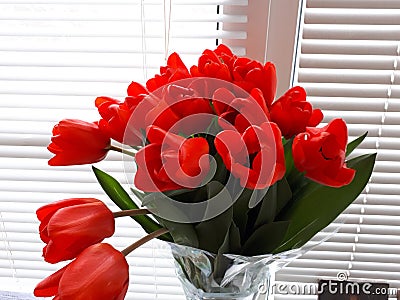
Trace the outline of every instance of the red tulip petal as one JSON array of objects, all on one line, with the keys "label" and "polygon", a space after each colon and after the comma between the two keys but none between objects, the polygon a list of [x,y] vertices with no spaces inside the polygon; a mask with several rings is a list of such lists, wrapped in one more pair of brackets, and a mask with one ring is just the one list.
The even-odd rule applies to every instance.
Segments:
[{"label": "red tulip petal", "polygon": [[225,45],[224,44],[220,44],[214,51],[217,55],[220,55],[225,54],[229,56],[233,56],[233,54],[231,50]]},{"label": "red tulip petal", "polygon": [[339,118],[338,119],[334,119],[331,121],[329,123],[325,128],[326,131],[331,133],[335,135],[339,146],[340,148],[345,149],[347,145],[347,141],[348,135],[347,126],[344,120]]},{"label": "red tulip petal", "polygon": [[167,62],[167,66],[172,68],[175,69],[179,69],[188,73],[187,67],[185,65],[178,54],[175,52],[168,57]]},{"label": "red tulip petal", "polygon": [[207,140],[204,138],[198,137],[200,138],[194,138],[186,139],[182,145],[179,150],[179,162],[183,170],[187,175],[192,176],[197,176],[201,171],[199,164],[201,158],[209,153],[209,146]]},{"label": "red tulip petal", "polygon": [[68,266],[66,266],[61,269],[46,278],[39,283],[37,285],[34,290],[34,295],[37,297],[49,297],[54,296],[59,293],[58,292],[59,283],[67,267]]},{"label": "red tulip petal", "polygon": [[57,211],[62,208],[71,206],[84,204],[89,203],[94,203],[100,201],[100,200],[93,198],[68,198],[70,199],[61,200],[53,202],[49,204],[43,206],[38,209],[37,208],[36,214],[39,220],[41,221],[49,215],[52,215]]},{"label": "red tulip petal", "polygon": [[217,115],[220,115],[230,109],[232,109],[229,105],[235,97],[235,96],[232,92],[225,88],[218,88],[214,93],[212,98],[213,100],[213,104],[215,111]]},{"label": "red tulip petal", "polygon": [[312,112],[312,114],[308,122],[307,126],[311,127],[315,127],[316,126],[322,121],[324,116],[323,115],[322,111],[319,109],[314,109]]},{"label": "red tulip petal", "polygon": [[136,96],[148,94],[148,92],[145,87],[140,84],[136,82],[131,82],[127,89],[127,93],[129,96],[138,97]]},{"label": "red tulip petal", "polygon": [[72,300],[107,299],[117,299],[126,294],[126,287],[129,277],[129,268],[125,258],[122,253],[118,251],[108,244],[95,244],[86,249],[72,262],[68,265],[59,283],[59,294],[61,299]]}]

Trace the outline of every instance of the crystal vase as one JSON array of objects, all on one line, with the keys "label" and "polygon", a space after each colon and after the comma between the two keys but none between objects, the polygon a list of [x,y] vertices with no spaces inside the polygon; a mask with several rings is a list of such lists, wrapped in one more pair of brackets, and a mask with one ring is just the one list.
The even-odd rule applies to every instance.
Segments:
[{"label": "crystal vase", "polygon": [[302,249],[298,249],[275,255],[266,255],[250,257],[227,254],[214,254],[198,249],[179,245],[171,243],[170,246],[175,262],[178,277],[181,282],[187,300],[267,300],[273,292],[274,288],[275,273],[289,262],[303,253]]}]

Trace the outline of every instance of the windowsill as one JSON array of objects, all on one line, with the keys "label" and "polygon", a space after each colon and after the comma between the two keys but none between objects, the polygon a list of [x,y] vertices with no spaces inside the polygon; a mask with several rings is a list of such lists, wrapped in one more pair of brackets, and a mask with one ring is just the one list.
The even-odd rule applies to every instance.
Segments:
[{"label": "windowsill", "polygon": [[0,291],[0,300],[31,300],[38,299],[29,294],[25,293],[21,293],[6,291]]}]

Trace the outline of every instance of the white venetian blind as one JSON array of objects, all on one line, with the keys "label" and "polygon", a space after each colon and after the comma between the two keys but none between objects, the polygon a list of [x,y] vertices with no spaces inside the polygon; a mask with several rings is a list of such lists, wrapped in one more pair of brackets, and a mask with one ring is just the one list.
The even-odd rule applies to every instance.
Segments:
[{"label": "white venetian blind", "polygon": [[[340,231],[329,240],[289,265],[285,270],[279,273],[278,280],[287,281],[289,285],[304,283],[314,284],[320,279],[335,279],[338,273],[348,274],[348,280],[361,281],[386,282],[393,288],[400,288],[400,150],[400,1],[384,0],[375,1],[367,0],[304,0],[297,53],[297,62],[295,72],[294,85],[299,84],[306,88],[310,101],[325,112],[325,122],[337,117],[342,117],[347,121],[351,140],[368,130],[368,136],[356,152],[358,154],[377,152],[377,162],[369,183],[363,193],[347,210],[347,223],[343,225]],[[316,295],[281,295],[275,299],[316,299]],[[395,296],[392,289],[390,297]]]},{"label": "white venetian blind", "polygon": [[[237,24],[236,28],[243,28],[247,21],[246,14],[224,15],[224,6],[234,6],[246,12],[247,0],[145,0],[0,0],[0,290],[23,291],[30,292],[39,281],[60,267],[44,263],[41,257],[42,244],[37,233],[38,223],[35,216],[35,209],[49,202],[72,197],[96,197],[104,200],[115,210],[97,183],[89,166],[57,167],[47,167],[47,161],[52,155],[46,150],[54,124],[64,118],[77,118],[93,122],[99,118],[94,104],[95,96],[105,95],[122,99],[131,80],[144,83],[146,79],[157,72],[159,66],[165,64],[166,53],[178,51],[188,66],[196,62],[196,58],[204,48],[215,48],[217,40],[227,39],[244,45],[247,35],[245,30],[225,30],[221,24]],[[154,243],[148,243],[129,256],[131,279],[127,299],[183,299],[180,285],[174,273],[172,260]],[[123,220],[118,219],[117,236],[109,241],[121,250],[143,235],[143,231],[130,218]],[[125,178],[121,156],[111,153],[106,161],[99,163],[98,167],[109,172],[123,183]],[[245,55],[246,47],[237,47],[233,50],[240,55]]]}]

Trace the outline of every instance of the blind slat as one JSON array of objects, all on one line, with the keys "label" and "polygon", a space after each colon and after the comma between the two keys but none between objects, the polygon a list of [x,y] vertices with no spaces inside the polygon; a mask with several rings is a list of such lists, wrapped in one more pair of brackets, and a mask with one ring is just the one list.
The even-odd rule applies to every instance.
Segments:
[{"label": "blind slat", "polygon": [[[400,75],[399,71],[400,59],[400,34],[399,1],[391,0],[374,1],[366,0],[306,0],[303,9],[303,24],[301,24],[294,83],[305,87],[310,102],[324,111],[324,124],[333,118],[342,117],[348,124],[350,140],[368,130],[368,136],[358,149],[354,150],[354,155],[377,152],[377,161],[372,175],[366,189],[344,213],[345,225],[332,224],[327,228],[332,230],[339,226],[339,232],[290,265],[278,274],[278,279],[294,282],[315,283],[321,278],[336,279],[338,272],[346,272],[350,274],[349,280],[362,280],[386,282],[392,287],[400,288],[400,282],[396,274],[400,268],[399,260],[400,256],[399,242],[400,224],[399,210],[400,156],[397,156],[400,119]],[[330,235],[325,232],[318,234],[319,238]],[[302,299],[296,295],[292,299]]]},{"label": "blind slat", "polygon": [[[232,48],[238,55],[246,55],[247,0],[179,0],[171,2],[171,20],[165,20],[165,2],[160,0],[141,1],[137,0],[51,0],[0,0],[0,198],[0,285],[6,284],[11,288],[31,292],[36,284],[60,267],[44,263],[41,254],[43,245],[38,234],[38,223],[35,214],[37,208],[52,201],[75,197],[94,197],[102,200],[114,211],[119,210],[104,193],[95,178],[89,166],[49,167],[46,162],[52,156],[46,148],[50,140],[52,127],[62,118],[75,118],[91,121],[100,119],[93,102],[97,96],[104,95],[124,100],[128,84],[133,80],[144,83],[146,79],[159,72],[159,67],[165,65],[165,56],[177,50],[188,67],[196,63],[199,56],[205,48],[213,49],[223,39],[240,40],[240,45]],[[155,243],[148,243],[127,257],[130,266],[131,282],[126,299],[184,299],[179,282],[174,273],[173,261],[170,255],[166,257]],[[144,235],[144,231],[130,218],[119,218],[127,221],[117,220],[116,233],[108,242],[121,250]],[[122,183],[132,179],[132,174],[125,175],[121,154],[109,153],[99,167],[108,172]],[[216,10],[221,5],[238,5],[238,14],[225,14],[223,9]],[[225,30],[223,24],[230,25],[232,30]],[[165,37],[167,24],[170,34]]]},{"label": "blind slat", "polygon": [[372,25],[393,25],[393,19],[400,17],[400,9],[398,10],[392,8],[386,9],[382,7],[378,10],[374,9],[369,10],[365,9],[364,10],[360,10],[356,8],[352,9],[347,8],[343,9],[335,8],[337,9],[308,8],[305,14],[304,20],[306,24],[339,24]]}]

